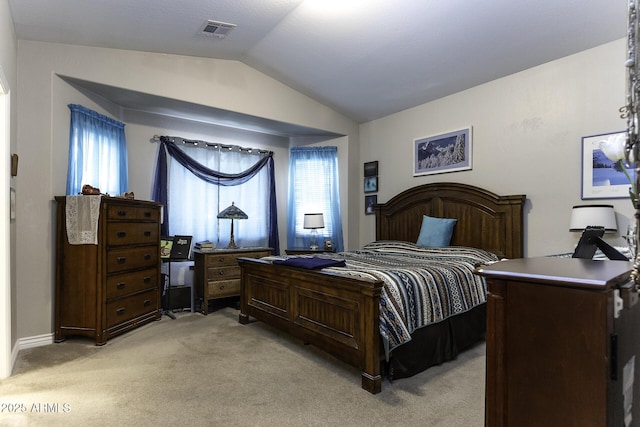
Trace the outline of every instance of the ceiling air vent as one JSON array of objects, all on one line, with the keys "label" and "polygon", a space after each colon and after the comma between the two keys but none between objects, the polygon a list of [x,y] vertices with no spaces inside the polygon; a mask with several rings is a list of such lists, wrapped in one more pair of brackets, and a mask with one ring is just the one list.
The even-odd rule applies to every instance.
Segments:
[{"label": "ceiling air vent", "polygon": [[230,31],[237,26],[234,24],[221,22],[210,20],[208,20],[205,24],[202,30],[202,33],[209,36],[214,36],[220,38],[224,38],[228,35]]}]

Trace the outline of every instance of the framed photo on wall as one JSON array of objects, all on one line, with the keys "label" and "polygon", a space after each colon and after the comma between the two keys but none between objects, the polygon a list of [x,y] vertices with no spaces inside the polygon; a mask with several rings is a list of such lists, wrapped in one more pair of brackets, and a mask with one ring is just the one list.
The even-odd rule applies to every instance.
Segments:
[{"label": "framed photo on wall", "polygon": [[623,198],[628,198],[631,185],[629,179],[635,182],[635,172],[633,167],[625,167],[618,162],[609,159],[601,148],[601,142],[609,139],[623,144],[626,137],[626,131],[617,132],[593,135],[582,138],[582,199]]},{"label": "framed photo on wall", "polygon": [[472,169],[472,129],[470,125],[469,127],[459,130],[442,134],[414,139],[413,144],[413,176],[418,176],[468,170]]},{"label": "framed photo on wall", "polygon": [[364,192],[367,193],[377,192],[378,190],[378,177],[376,176],[372,176],[370,177],[365,177],[364,180]]},{"label": "framed photo on wall", "polygon": [[368,196],[365,196],[365,214],[367,215],[371,215],[375,213],[374,209],[374,205],[377,204],[377,195],[372,195]]},{"label": "framed photo on wall", "polygon": [[370,161],[372,162],[368,162],[364,163],[364,177],[368,177],[377,176],[378,174],[378,161]]}]

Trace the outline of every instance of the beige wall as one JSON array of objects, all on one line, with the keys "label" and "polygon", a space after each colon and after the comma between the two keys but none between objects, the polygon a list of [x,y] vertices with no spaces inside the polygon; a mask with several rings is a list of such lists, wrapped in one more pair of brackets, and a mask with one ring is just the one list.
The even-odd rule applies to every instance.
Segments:
[{"label": "beige wall", "polygon": [[[17,119],[15,114],[17,103],[17,43],[9,7],[7,0],[0,0],[0,66],[9,86],[10,92],[11,115],[10,122],[10,141],[9,153],[17,153]],[[15,254],[16,242],[16,225],[14,221],[9,224],[10,230],[10,236],[2,236],[3,239],[10,238],[10,248],[11,281],[10,285],[11,295],[11,346],[13,347],[17,338],[17,312],[15,308],[16,294]],[[18,183],[18,178],[11,178],[10,185],[16,187]],[[2,221],[9,221],[9,218],[2,218]],[[2,161],[8,161],[8,159],[3,158]],[[10,190],[6,189],[4,195]],[[0,354],[0,359],[4,356]],[[4,316],[4,312],[0,315]]]},{"label": "beige wall", "polygon": [[[535,256],[571,251],[578,236],[568,231],[572,205],[590,202],[581,200],[581,137],[624,130],[627,123],[620,118],[618,110],[625,102],[625,40],[621,40],[554,61],[360,126],[360,158],[362,162],[378,160],[380,177],[378,201],[382,203],[400,191],[419,184],[441,181],[461,182],[478,185],[499,194],[523,194],[527,195],[525,254]],[[470,124],[473,128],[473,170],[419,177],[412,177],[412,145],[414,139],[464,128]],[[625,229],[633,213],[629,199],[603,200],[615,206],[619,228]],[[365,243],[375,238],[374,217],[360,214],[360,244]],[[615,244],[624,244],[619,236],[605,238]]]},{"label": "beige wall", "polygon": [[[54,273],[54,195],[64,194],[67,166],[69,113],[67,103],[79,103],[124,121],[130,154],[130,190],[148,199],[157,146],[149,141],[156,134],[174,134],[190,138],[212,140],[214,135],[226,142],[276,150],[278,181],[277,186],[281,240],[285,239],[286,203],[286,185],[288,162],[288,141],[264,135],[227,131],[211,126],[163,117],[135,114],[124,117],[118,107],[100,100],[90,99],[61,79],[60,75],[224,109],[347,135],[345,149],[351,155],[347,163],[357,163],[357,124],[313,100],[238,62],[44,43],[18,41],[19,98],[18,113],[18,134],[22,187],[18,201],[18,217],[17,276],[18,280],[17,311],[17,337],[29,337],[52,333],[52,321]],[[345,223],[357,223],[358,199],[349,200],[348,191],[359,184],[346,179],[343,210]],[[358,242],[357,226],[344,238]],[[350,212],[349,203],[355,206]]]}]

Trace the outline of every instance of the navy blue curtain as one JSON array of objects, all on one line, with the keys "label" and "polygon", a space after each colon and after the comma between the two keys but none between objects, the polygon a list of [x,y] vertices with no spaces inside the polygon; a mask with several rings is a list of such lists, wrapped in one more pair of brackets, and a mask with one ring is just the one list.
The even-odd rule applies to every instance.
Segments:
[{"label": "navy blue curtain", "polygon": [[252,178],[266,166],[268,171],[270,192],[269,197],[269,245],[275,254],[280,254],[277,217],[277,208],[275,186],[275,177],[273,152],[268,152],[268,154],[245,171],[235,174],[230,174],[212,170],[197,162],[178,147],[169,136],[161,136],[154,183],[152,191],[152,199],[164,205],[162,226],[161,231],[163,235],[170,235],[169,228],[168,196],[167,161],[166,155],[168,154],[175,160],[200,179],[211,184],[225,186],[233,186],[243,184]]}]

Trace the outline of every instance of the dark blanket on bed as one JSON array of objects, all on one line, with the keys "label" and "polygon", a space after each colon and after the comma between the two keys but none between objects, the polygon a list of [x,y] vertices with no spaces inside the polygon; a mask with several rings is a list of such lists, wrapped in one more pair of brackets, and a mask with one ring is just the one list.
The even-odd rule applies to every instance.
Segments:
[{"label": "dark blanket on bed", "polygon": [[345,260],[337,260],[317,257],[313,257],[295,257],[279,260],[274,260],[273,263],[276,264],[280,264],[307,269],[320,269],[330,267],[341,267],[345,266]]}]

